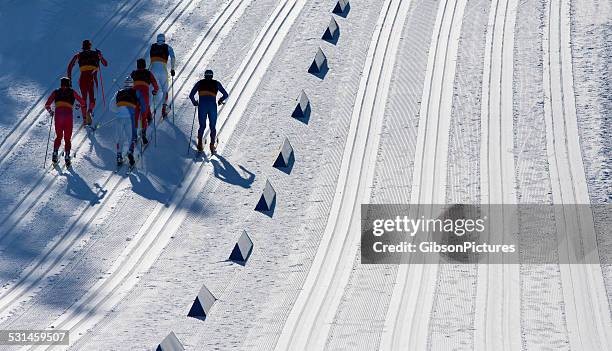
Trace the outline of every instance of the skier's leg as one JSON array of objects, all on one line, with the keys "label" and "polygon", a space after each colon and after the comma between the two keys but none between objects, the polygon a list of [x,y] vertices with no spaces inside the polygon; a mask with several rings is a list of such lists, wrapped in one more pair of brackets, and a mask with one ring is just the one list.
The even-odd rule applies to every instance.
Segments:
[{"label": "skier's leg", "polygon": [[55,119],[55,124],[54,124],[56,136],[54,140],[53,146],[54,152],[58,151],[61,144],[61,141],[63,137],[63,118],[60,118],[62,117],[57,115],[53,118]]},{"label": "skier's leg", "polygon": [[200,103],[198,109],[198,118],[199,126],[197,134],[199,140],[203,137],[204,132],[206,128],[207,108],[207,107],[205,103]]},{"label": "skier's leg", "polygon": [[116,147],[116,151],[119,155],[123,153],[123,145],[125,141],[124,134],[124,119],[120,118],[117,118],[115,122],[115,133]]},{"label": "skier's leg", "polygon": [[131,108],[129,108],[131,119],[131,130],[130,132],[131,136],[131,140],[129,148],[129,154],[133,154],[137,140],[137,132],[135,116],[135,110]]},{"label": "skier's leg", "polygon": [[210,105],[209,112],[209,116],[210,128],[211,144],[216,144],[217,130],[216,131],[217,113],[217,109],[215,101],[214,100],[211,107]]},{"label": "skier's leg", "polygon": [[70,155],[71,147],[71,140],[73,129],[73,117],[71,112],[69,116],[65,116],[64,128],[63,132],[64,132],[65,155],[68,156]]}]

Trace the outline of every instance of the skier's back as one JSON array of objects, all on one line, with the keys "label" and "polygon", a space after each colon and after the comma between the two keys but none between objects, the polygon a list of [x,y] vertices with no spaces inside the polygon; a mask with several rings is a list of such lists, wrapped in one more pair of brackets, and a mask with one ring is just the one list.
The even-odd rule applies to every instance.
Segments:
[{"label": "skier's back", "polygon": [[137,69],[133,71],[130,75],[134,82],[134,89],[138,90],[142,95],[145,105],[136,109],[135,114],[135,118],[136,124],[140,123],[141,127],[141,136],[144,145],[148,143],[146,132],[149,123],[151,122],[152,118],[149,101],[150,85],[153,85],[153,89],[152,94],[155,96],[158,92],[159,87],[153,73],[146,69],[146,63],[145,59],[137,59]]},{"label": "skier's back", "polygon": [[87,110],[87,114],[83,116],[83,123],[87,125],[91,125],[93,112],[95,104],[94,84],[98,85],[97,75],[101,64],[107,67],[108,63],[99,50],[92,50],[92,45],[90,40],[84,40],[82,44],[82,51],[76,53],[68,64],[67,73],[67,77],[72,80],[72,73],[74,65],[78,63],[80,72],[79,81],[79,85],[82,97],[88,104],[86,106]]},{"label": "skier's back", "polygon": [[124,87],[118,90],[111,101],[111,110],[115,113],[117,118],[115,123],[116,139],[117,163],[119,167],[123,162],[123,148],[127,140],[129,140],[128,152],[127,155],[131,166],[133,166],[135,161],[133,155],[134,150],[137,138],[135,119],[135,112],[137,108],[144,108],[145,102],[143,97],[140,91],[134,89],[134,82],[132,78],[128,76],[124,82]]},{"label": "skier's back", "polygon": [[175,56],[173,48],[165,42],[165,35],[162,33],[158,34],[156,43],[152,44],[149,49],[148,55],[150,59],[150,69],[161,88],[163,95],[162,116],[166,117],[168,113],[168,94],[169,86],[167,66],[168,61],[170,60],[170,72],[171,76],[175,76]]},{"label": "skier's back", "polygon": [[[221,83],[213,78],[213,70],[205,70],[205,78],[197,82],[194,86],[189,96],[194,106],[198,106],[198,118],[199,124],[197,146],[200,153],[203,149],[202,137],[206,127],[206,120],[208,116],[210,124],[210,135],[211,139],[210,146],[211,153],[215,154],[216,148],[216,138],[217,132],[216,128],[217,112],[217,104],[222,105],[229,96]],[[216,97],[218,93],[223,94],[217,103]],[[194,97],[197,92],[200,100],[196,101]]]},{"label": "skier's back", "polygon": [[[81,105],[82,113],[85,113],[85,100],[72,89],[70,79],[64,76],[60,81],[60,88],[53,91],[46,101],[45,107],[50,114],[54,116],[56,136],[53,147],[52,161],[55,165],[58,161],[58,153],[62,139],[64,139],[65,155],[65,162],[68,167],[70,164],[71,139],[73,127],[73,105],[76,100]],[[55,105],[55,109],[50,108],[53,103]]]}]

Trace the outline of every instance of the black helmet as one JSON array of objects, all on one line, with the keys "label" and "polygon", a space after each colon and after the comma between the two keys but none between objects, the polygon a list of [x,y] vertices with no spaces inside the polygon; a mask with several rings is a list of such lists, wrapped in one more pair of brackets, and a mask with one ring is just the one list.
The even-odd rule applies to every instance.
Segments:
[{"label": "black helmet", "polygon": [[212,79],[213,77],[213,71],[209,69],[207,69],[204,74],[206,80],[207,79]]},{"label": "black helmet", "polygon": [[63,87],[67,87],[67,88],[71,87],[71,81],[70,79],[66,77],[62,77],[60,80],[60,86]]},{"label": "black helmet", "polygon": [[137,60],[137,67],[138,69],[142,69],[146,68],[146,62],[144,58],[141,58]]},{"label": "black helmet", "polygon": [[82,48],[83,50],[87,50],[91,49],[92,45],[90,40],[83,40],[82,44]]}]

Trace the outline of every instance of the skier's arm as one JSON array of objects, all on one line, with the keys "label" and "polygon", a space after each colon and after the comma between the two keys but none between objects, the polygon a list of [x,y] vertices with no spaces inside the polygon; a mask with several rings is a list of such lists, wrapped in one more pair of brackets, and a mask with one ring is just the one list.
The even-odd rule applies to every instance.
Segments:
[{"label": "skier's arm", "polygon": [[191,100],[193,105],[196,106],[198,105],[198,103],[194,98],[195,94],[198,92],[199,82],[197,82],[192,89],[189,95],[190,100]]},{"label": "skier's arm", "polygon": [[175,68],[175,55],[173,50],[171,46],[169,45],[168,44],[169,57],[170,55],[171,63],[171,70],[174,70]]},{"label": "skier's arm", "polygon": [[222,96],[219,100],[218,104],[223,104],[225,101],[229,96],[229,95],[220,82],[217,82],[217,86],[219,91],[222,95]]},{"label": "skier's arm", "polygon": [[82,116],[86,116],[86,102],[74,89],[73,92],[74,97],[79,103],[81,107]]},{"label": "skier's arm", "polygon": [[159,86],[155,77],[153,73],[152,72],[148,72],[150,73],[151,82],[153,85],[153,95],[157,94],[157,93],[159,90]]},{"label": "skier's arm", "polygon": [[96,52],[98,53],[99,58],[101,62],[104,66],[108,66],[108,62],[107,61],[103,56],[101,51],[97,49],[96,48]]},{"label": "skier's arm", "polygon": [[54,90],[48,98],[45,104],[45,109],[51,114],[53,114],[53,110],[51,108],[51,104],[54,102],[55,98],[55,92]]},{"label": "skier's arm", "polygon": [[72,73],[73,68],[75,64],[78,59],[79,55],[79,53],[76,53],[71,60],[67,68],[67,76],[70,80],[71,79]]}]

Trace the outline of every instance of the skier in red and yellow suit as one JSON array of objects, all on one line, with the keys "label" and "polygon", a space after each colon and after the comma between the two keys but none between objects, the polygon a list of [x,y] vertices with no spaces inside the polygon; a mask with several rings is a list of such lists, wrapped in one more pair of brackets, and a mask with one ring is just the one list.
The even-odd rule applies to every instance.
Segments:
[{"label": "skier in red and yellow suit", "polygon": [[71,79],[74,65],[78,62],[80,74],[79,81],[79,85],[83,99],[87,102],[89,100],[87,107],[87,114],[83,116],[83,123],[90,126],[92,122],[93,111],[95,106],[94,85],[98,86],[97,74],[101,63],[106,67],[108,63],[99,50],[91,51],[92,43],[88,40],[84,40],[82,44],[82,51],[75,54],[68,65],[67,72],[68,79]]},{"label": "skier in red and yellow suit", "polygon": [[[69,79],[65,77],[60,79],[60,88],[53,91],[47,100],[45,106],[46,110],[54,117],[56,137],[53,146],[53,154],[52,159],[53,163],[58,163],[58,151],[61,144],[61,140],[64,139],[65,155],[65,163],[70,166],[70,159],[71,141],[73,126],[73,106],[75,101],[79,102],[83,115],[85,112],[85,101],[78,93],[71,88],[71,83]],[[55,105],[55,110],[50,109],[53,102]]]},{"label": "skier in red and yellow suit", "polygon": [[150,107],[149,90],[150,85],[153,85],[152,95],[157,95],[159,88],[158,84],[152,72],[146,69],[146,60],[141,58],[137,60],[137,70],[132,71],[131,75],[130,75],[134,82],[134,89],[140,92],[143,97],[146,105],[142,108],[138,104],[135,114],[136,129],[138,126],[139,121],[141,125],[141,135],[143,144],[147,145],[148,141],[146,134],[146,130],[149,124],[152,120],[152,116]]}]

